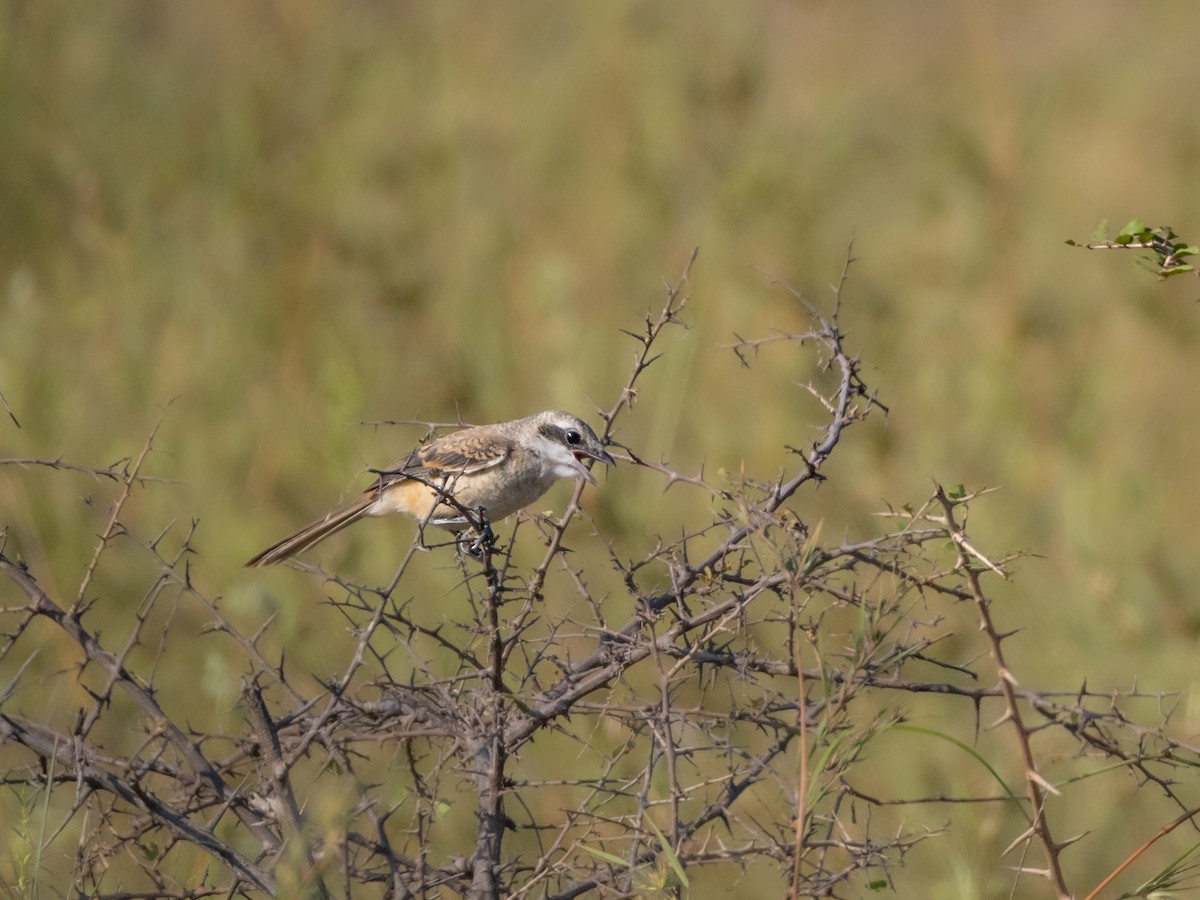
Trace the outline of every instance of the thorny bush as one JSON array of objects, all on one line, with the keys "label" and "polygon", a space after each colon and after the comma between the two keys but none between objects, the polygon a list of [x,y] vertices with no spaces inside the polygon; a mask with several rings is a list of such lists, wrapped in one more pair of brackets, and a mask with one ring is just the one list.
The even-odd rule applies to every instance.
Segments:
[{"label": "thorny bush", "polygon": [[[447,616],[445,603],[411,603],[401,588],[421,543],[415,538],[388,584],[364,585],[314,569],[355,638],[335,674],[298,673],[264,648],[269,619],[252,632],[236,626],[224,605],[193,585],[190,533],[169,553],[164,534],[144,538],[127,527],[125,514],[142,490],[163,489],[142,473],[152,442],[122,467],[83,472],[117,485],[95,553],[74,596],[57,595],[0,542],[4,589],[0,734],[3,778],[26,813],[2,875],[9,892],[102,897],[596,897],[701,895],[709,871],[751,869],[793,896],[851,896],[890,884],[909,850],[938,836],[943,823],[875,833],[871,811],[901,798],[872,796],[855,785],[866,751],[883,732],[906,727],[896,695],[937,694],[959,705],[999,704],[1025,771],[1024,787],[996,792],[1021,809],[1029,829],[1013,843],[1060,896],[1068,893],[1045,811],[1050,787],[1030,747],[1032,732],[1051,727],[1174,796],[1167,768],[1196,752],[1129,724],[1113,696],[1026,691],[1006,668],[982,581],[1005,573],[969,541],[965,525],[970,496],[939,488],[925,506],[892,511],[890,528],[865,541],[836,543],[806,518],[796,493],[823,480],[826,463],[853,426],[885,411],[846,346],[840,317],[845,271],[825,312],[789,291],[812,327],[727,345],[748,368],[761,352],[794,354],[816,420],[797,425],[794,445],[782,449],[778,475],[713,480],[640,455],[618,441],[622,421],[638,404],[640,378],[657,357],[664,332],[682,326],[691,261],[659,312],[630,333],[637,351],[627,381],[602,418],[604,436],[623,465],[645,467],[666,489],[702,492],[712,514],[678,537],[650,536],[639,559],[608,548],[609,567],[583,568],[564,543],[604,542],[579,505],[581,486],[559,519],[521,514],[513,533],[474,560],[440,549],[461,568],[462,615]],[[202,640],[232,640],[243,668],[238,727],[230,733],[196,729],[185,698],[162,687],[164,631],[179,627],[161,607],[199,609],[210,624]],[[91,622],[98,563],[120,553],[151,561],[153,572],[119,604],[128,611],[124,634],[101,633]],[[47,684],[26,674],[48,628],[73,648],[73,660],[53,678],[78,680],[89,700],[65,716],[42,709]],[[986,643],[938,657],[949,625],[967,631],[973,610]],[[54,477],[80,477],[61,460],[9,459],[4,464],[58,469]],[[566,617],[546,614],[549,591],[572,594]],[[520,541],[540,547],[536,566],[519,565],[512,552]],[[104,737],[115,730],[142,736],[120,751]],[[21,510],[6,510],[0,528],[22,529]]]}]

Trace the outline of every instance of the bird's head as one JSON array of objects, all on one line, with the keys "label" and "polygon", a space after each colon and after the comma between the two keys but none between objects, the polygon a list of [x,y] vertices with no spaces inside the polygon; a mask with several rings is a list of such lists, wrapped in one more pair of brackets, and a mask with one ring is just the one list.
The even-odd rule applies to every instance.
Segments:
[{"label": "bird's head", "polygon": [[530,420],[535,430],[541,455],[553,465],[556,477],[581,478],[595,485],[595,479],[584,463],[587,459],[613,465],[615,461],[605,450],[603,444],[586,422],[571,414],[560,411],[550,410],[535,415]]}]

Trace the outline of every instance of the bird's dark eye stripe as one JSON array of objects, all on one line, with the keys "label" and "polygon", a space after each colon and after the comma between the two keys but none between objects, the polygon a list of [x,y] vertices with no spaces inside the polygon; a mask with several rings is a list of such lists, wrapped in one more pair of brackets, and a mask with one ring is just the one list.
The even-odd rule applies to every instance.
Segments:
[{"label": "bird's dark eye stripe", "polygon": [[539,432],[548,439],[565,443],[568,446],[575,447],[585,444],[584,431],[576,427],[558,425],[551,423],[544,423],[539,426]]}]

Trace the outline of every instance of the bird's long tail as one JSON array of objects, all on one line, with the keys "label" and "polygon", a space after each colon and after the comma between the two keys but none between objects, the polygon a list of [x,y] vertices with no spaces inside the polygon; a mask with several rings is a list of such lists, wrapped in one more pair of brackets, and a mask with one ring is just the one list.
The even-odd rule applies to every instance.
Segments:
[{"label": "bird's long tail", "polygon": [[376,501],[375,497],[371,496],[351,505],[335,510],[292,535],[267,548],[246,562],[244,567],[260,567],[278,563],[310,548],[321,541],[365,516]]}]

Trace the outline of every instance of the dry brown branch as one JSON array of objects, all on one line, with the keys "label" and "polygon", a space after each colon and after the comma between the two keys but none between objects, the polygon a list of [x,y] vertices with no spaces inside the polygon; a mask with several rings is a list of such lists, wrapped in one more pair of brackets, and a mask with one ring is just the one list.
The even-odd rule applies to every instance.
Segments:
[{"label": "dry brown branch", "polygon": [[1013,846],[1024,841],[1025,837],[1036,835],[1043,847],[1046,857],[1046,869],[1037,873],[1051,881],[1060,898],[1070,898],[1070,893],[1065,882],[1059,859],[1062,847],[1053,839],[1046,812],[1046,794],[1060,794],[1038,771],[1038,764],[1030,743],[1031,729],[1026,725],[1017,694],[1019,683],[1007,665],[1002,647],[1003,636],[996,629],[990,609],[990,603],[982,588],[978,564],[988,570],[1002,574],[997,566],[972,547],[955,516],[955,505],[939,484],[935,496],[944,513],[943,522],[948,535],[957,549],[959,568],[965,576],[980,619],[980,627],[986,636],[997,672],[998,684],[1005,703],[1004,716],[994,724],[1010,723],[1016,735],[1024,768],[1026,787],[1029,796],[1031,821],[1029,831],[1014,841]]}]

